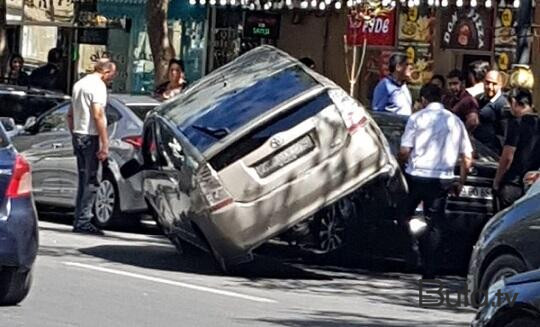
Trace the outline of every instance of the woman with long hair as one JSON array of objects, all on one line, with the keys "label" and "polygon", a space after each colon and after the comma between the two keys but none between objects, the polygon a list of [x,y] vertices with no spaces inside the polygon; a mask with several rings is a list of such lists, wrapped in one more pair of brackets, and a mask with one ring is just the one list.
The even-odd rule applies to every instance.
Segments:
[{"label": "woman with long hair", "polygon": [[187,81],[185,80],[183,60],[171,59],[169,63],[168,70],[168,81],[160,85],[155,89],[154,93],[155,97],[161,100],[165,100],[169,99],[182,92],[187,85]]},{"label": "woman with long hair", "polygon": [[29,77],[22,69],[24,65],[24,60],[22,56],[18,54],[13,54],[9,60],[9,64],[8,71],[5,77],[5,81],[7,84],[20,85],[24,86],[28,85],[28,79]]}]

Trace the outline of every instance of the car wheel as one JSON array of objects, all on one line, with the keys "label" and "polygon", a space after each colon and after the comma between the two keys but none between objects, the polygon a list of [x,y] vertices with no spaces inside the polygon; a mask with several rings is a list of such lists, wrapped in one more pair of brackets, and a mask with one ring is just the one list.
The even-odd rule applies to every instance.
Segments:
[{"label": "car wheel", "polygon": [[94,205],[94,223],[101,227],[109,227],[119,215],[118,191],[113,177],[107,174],[100,183],[97,190]]},{"label": "car wheel", "polygon": [[348,233],[348,229],[357,211],[355,204],[350,198],[345,198],[340,200],[318,213],[315,220],[316,228],[315,227],[317,243],[316,245],[318,250],[324,253],[329,253],[334,252],[344,247],[346,244]]},{"label": "car wheel", "polygon": [[486,291],[490,288],[489,287],[499,280],[503,278],[512,276],[518,274],[527,270],[525,263],[521,259],[516,256],[508,254],[504,254],[496,258],[489,264],[481,278],[480,287],[481,290]]},{"label": "car wheel", "polygon": [[504,327],[535,327],[540,326],[540,320],[532,318],[527,317],[525,318],[519,318],[511,321],[505,324]]},{"label": "car wheel", "polygon": [[18,271],[14,269],[7,269],[0,271],[0,305],[14,305],[22,301],[26,297],[29,292],[31,286],[32,280],[32,275],[31,270],[25,271]]}]

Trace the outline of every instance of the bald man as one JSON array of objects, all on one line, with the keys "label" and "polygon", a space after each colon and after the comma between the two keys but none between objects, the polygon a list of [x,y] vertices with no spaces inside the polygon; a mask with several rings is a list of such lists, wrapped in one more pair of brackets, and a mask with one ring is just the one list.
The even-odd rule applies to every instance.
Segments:
[{"label": "bald man", "polygon": [[498,154],[500,155],[502,150],[502,145],[501,140],[504,135],[504,127],[503,120],[506,115],[504,111],[510,112],[510,106],[506,96],[502,94],[503,81],[502,76],[498,71],[492,70],[486,74],[484,81],[484,94],[479,96],[478,101],[480,106],[479,115],[479,124],[473,133],[475,138]]}]

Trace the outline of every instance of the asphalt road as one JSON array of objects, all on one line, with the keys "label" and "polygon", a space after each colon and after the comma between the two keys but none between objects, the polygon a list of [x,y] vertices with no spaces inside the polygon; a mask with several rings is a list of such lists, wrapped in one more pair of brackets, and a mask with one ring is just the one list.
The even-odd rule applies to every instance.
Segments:
[{"label": "asphalt road", "polygon": [[[264,256],[258,260],[251,273],[246,277],[223,276],[208,255],[193,249],[180,256],[165,238],[151,229],[133,232],[107,232],[105,237],[72,234],[68,225],[50,221],[40,223],[40,252],[35,266],[33,287],[27,299],[18,306],[0,308],[0,326],[37,326],[41,327],[84,326],[285,326],[293,327],[316,326],[334,327],[357,326],[467,326],[475,315],[471,308],[420,308],[418,296],[418,275],[395,272],[371,272],[366,270],[310,265],[282,254],[279,245],[273,249],[279,253],[271,258]],[[458,290],[463,284],[463,278],[444,278],[445,287]]]}]

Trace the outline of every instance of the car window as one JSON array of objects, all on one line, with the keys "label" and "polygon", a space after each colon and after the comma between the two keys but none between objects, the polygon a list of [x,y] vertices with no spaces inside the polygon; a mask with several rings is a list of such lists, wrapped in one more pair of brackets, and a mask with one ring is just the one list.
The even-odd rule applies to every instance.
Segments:
[{"label": "car window", "polygon": [[179,170],[183,167],[184,162],[185,158],[183,148],[178,140],[175,136],[174,133],[167,128],[162,126],[160,129],[160,135],[158,147],[159,147],[159,151],[163,160],[161,160],[160,165],[172,168],[173,167]]},{"label": "car window", "polygon": [[109,104],[107,104],[106,110],[107,124],[110,125],[115,123],[119,121],[122,116],[118,110],[113,106]]},{"label": "car window", "polygon": [[144,105],[130,104],[126,106],[135,113],[136,116],[142,120],[144,120],[146,116],[147,113],[156,107],[156,105]]},{"label": "car window", "polygon": [[154,169],[158,164],[159,158],[157,145],[156,138],[156,125],[157,124],[153,123],[145,128],[143,138],[142,157],[143,155],[144,164]]},{"label": "car window", "polygon": [[66,116],[68,109],[69,105],[64,105],[55,110],[54,110],[42,117],[42,118],[38,124],[38,133],[60,131],[67,131],[67,127]]},{"label": "car window", "polygon": [[24,124],[29,116],[33,116],[37,117],[58,104],[65,101],[65,98],[48,97],[36,95],[29,95],[21,91],[13,92],[0,93],[0,117],[10,117],[14,119],[17,124]]}]

